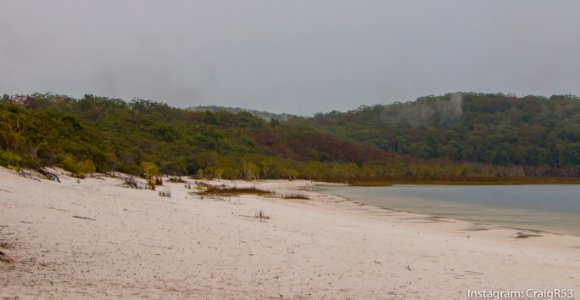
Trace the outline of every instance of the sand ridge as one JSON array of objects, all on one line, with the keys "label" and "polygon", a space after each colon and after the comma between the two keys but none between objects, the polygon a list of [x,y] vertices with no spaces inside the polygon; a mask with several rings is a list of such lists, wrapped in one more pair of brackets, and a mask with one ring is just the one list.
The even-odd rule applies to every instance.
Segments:
[{"label": "sand ridge", "polygon": [[[156,191],[131,189],[122,186],[123,180],[104,176],[80,180],[60,174],[61,183],[25,178],[10,170],[0,168],[0,244],[13,262],[0,262],[1,297],[72,299],[87,298],[134,299],[466,299],[466,290],[511,290],[571,288],[580,294],[580,238],[550,234],[524,239],[513,238],[518,232],[512,229],[481,228],[467,222],[434,219],[424,216],[390,211],[364,206],[337,197],[304,190],[313,183],[306,181],[264,181],[253,183],[238,181],[210,182],[232,186],[254,186],[279,193],[304,193],[312,200],[286,200],[276,197],[245,196],[214,199],[193,194],[183,183],[166,183],[158,189],[171,189],[171,198],[160,197]],[[259,210],[270,219],[254,218]]]}]

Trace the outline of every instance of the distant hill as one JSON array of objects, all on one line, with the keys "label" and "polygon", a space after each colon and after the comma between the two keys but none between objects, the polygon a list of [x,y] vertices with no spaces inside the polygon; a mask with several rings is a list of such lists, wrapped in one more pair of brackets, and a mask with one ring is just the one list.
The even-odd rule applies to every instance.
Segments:
[{"label": "distant hill", "polygon": [[440,96],[422,97],[413,102],[399,103],[387,105],[363,106],[355,110],[343,113],[319,114],[308,120],[309,124],[326,132],[374,146],[387,151],[425,159],[445,158],[457,162],[461,161],[476,162],[498,165],[518,165],[564,167],[572,167],[580,165],[580,98],[571,95],[546,97],[532,96],[518,97],[500,94],[456,93]]}]

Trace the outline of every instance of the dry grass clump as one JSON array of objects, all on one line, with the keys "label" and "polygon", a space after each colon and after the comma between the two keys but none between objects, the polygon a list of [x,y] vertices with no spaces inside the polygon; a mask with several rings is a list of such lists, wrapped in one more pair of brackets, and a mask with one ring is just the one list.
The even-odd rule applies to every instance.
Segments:
[{"label": "dry grass clump", "polygon": [[256,187],[242,187],[244,188],[221,186],[215,186],[204,183],[197,183],[199,191],[197,193],[198,195],[207,196],[228,196],[226,197],[245,195],[252,195],[265,196],[272,195],[272,192],[255,188]]},{"label": "dry grass clump", "polygon": [[260,221],[270,220],[270,216],[266,215],[261,209],[260,211],[256,212],[255,217],[256,218],[260,219]]},{"label": "dry grass clump", "polygon": [[0,262],[7,263],[11,263],[12,261],[12,259],[7,256],[4,252],[0,250]]},{"label": "dry grass clump", "polygon": [[187,181],[186,181],[180,177],[170,177],[168,180],[169,182],[174,183],[187,183]]},{"label": "dry grass clump", "polygon": [[167,189],[166,190],[160,191],[158,193],[160,197],[166,197],[171,198],[172,195],[171,190]]},{"label": "dry grass clump", "polygon": [[310,200],[310,199],[307,195],[301,194],[284,194],[286,195],[282,195],[283,200],[284,199],[295,200]]},{"label": "dry grass clump", "polygon": [[532,237],[541,237],[542,235],[535,233],[529,233],[521,232],[517,232],[514,238],[520,239],[524,239]]},{"label": "dry grass clump", "polygon": [[161,177],[155,176],[154,176],[150,178],[149,177],[148,184],[149,189],[153,190],[157,190],[156,189],[157,186],[161,186],[163,185],[163,181]]},{"label": "dry grass clump", "polygon": [[0,262],[6,263],[10,263],[14,261],[6,254],[4,250],[10,248],[10,244],[9,244],[5,242],[0,242]]}]

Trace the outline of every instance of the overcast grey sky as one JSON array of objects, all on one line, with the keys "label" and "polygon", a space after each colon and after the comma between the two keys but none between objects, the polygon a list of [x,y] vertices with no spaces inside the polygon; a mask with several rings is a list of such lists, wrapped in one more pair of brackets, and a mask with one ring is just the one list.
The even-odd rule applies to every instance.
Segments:
[{"label": "overcast grey sky", "polygon": [[580,1],[488,0],[474,1],[462,0],[412,1],[270,0],[146,1],[142,0],[48,1],[0,0],[0,93],[49,92],[79,97],[86,93],[129,100],[135,97],[156,100],[183,107],[199,105],[221,105],[300,114],[352,109],[362,105],[412,100],[420,96],[459,91],[494,92],[547,95],[556,94],[580,94]]}]

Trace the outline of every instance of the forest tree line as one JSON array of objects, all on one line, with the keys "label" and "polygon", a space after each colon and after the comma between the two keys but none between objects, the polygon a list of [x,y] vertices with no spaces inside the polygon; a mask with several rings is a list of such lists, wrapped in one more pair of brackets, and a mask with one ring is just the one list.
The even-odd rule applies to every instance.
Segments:
[{"label": "forest tree line", "polygon": [[536,177],[580,178],[580,102],[575,96],[531,97],[519,98],[505,95],[464,93],[421,98],[414,102],[364,107],[344,113],[334,112],[309,118],[296,117],[283,122],[273,118],[267,121],[248,112],[206,111],[175,108],[163,103],[138,99],[129,102],[86,94],[81,100],[61,95],[37,94],[15,97],[4,95],[0,100],[0,165],[23,167],[59,166],[78,174],[117,171],[133,174],[144,174],[143,166],[153,164],[164,174],[195,176],[201,178],[256,179],[263,178],[306,179],[336,181],[410,180],[491,181]]}]

